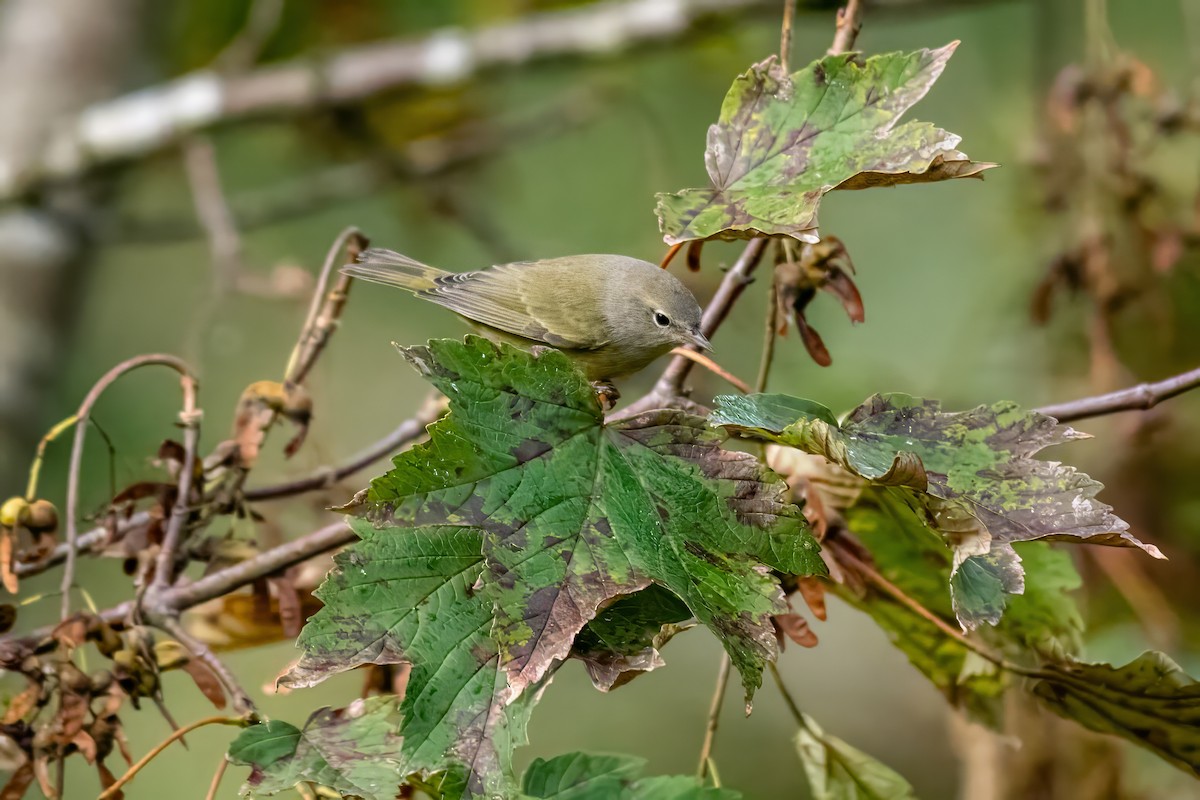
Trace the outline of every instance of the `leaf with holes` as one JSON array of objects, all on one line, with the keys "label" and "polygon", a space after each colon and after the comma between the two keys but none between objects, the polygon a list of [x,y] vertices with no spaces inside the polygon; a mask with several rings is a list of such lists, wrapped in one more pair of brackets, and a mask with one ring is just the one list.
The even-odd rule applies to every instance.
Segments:
[{"label": "leaf with holes", "polygon": [[854,189],[978,176],[994,164],[972,162],[957,149],[961,137],[926,123],[898,119],[929,91],[957,46],[957,41],[939,49],[877,55],[863,62],[856,53],[827,56],[789,76],[773,55],[737,78],[725,97],[717,123],[709,127],[705,161],[711,187],[658,195],[657,212],[666,243],[673,244],[694,240],[752,238],[759,235],[786,236],[812,243],[819,241],[817,215],[821,198],[833,189]]},{"label": "leaf with holes", "polygon": [[347,708],[336,710],[325,708],[314,713],[302,730],[276,719],[244,729],[229,747],[228,756],[233,763],[251,767],[251,774],[243,788],[243,795],[251,797],[267,796],[292,789],[298,783],[310,783],[330,788],[344,795],[379,800],[395,797],[404,777],[400,759],[400,740],[396,733],[399,717],[395,697],[375,697],[356,701]]},{"label": "leaf with holes", "polygon": [[[1025,576],[1012,542],[1049,539],[1138,547],[1155,557],[1163,557],[1156,547],[1139,542],[1109,506],[1095,499],[1102,484],[1067,465],[1033,458],[1043,448],[1088,437],[1048,417],[1004,401],[963,412],[943,412],[938,402],[900,394],[874,395],[839,424],[829,411],[810,402],[780,395],[720,396],[710,421],[742,435],[779,442],[818,455],[874,484],[893,487],[915,494],[929,525],[943,532],[955,547],[951,586],[956,616],[965,629],[999,622],[1011,595],[1021,593]],[[788,408],[796,413],[790,422]]]}]

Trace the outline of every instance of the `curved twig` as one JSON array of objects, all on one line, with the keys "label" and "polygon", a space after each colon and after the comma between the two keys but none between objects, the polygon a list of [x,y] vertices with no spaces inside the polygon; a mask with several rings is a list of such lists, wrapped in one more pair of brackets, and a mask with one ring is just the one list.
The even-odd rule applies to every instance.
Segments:
[{"label": "curved twig", "polygon": [[85,397],[76,414],[77,419],[69,469],[66,508],[66,564],[62,581],[61,616],[65,619],[70,613],[70,592],[74,582],[75,565],[77,550],[77,524],[80,473],[82,468],[83,450],[89,418],[93,407],[104,391],[123,375],[144,366],[161,365],[173,369],[181,375],[181,382],[185,383],[185,398],[187,394],[186,382],[195,380],[189,366],[177,357],[166,354],[145,354],[128,359],[113,367],[99,379]]},{"label": "curved twig", "polygon": [[704,737],[700,754],[697,772],[698,777],[702,779],[707,775],[719,722],[720,714],[731,670],[731,659],[727,653],[723,652],[707,717]]},{"label": "curved twig", "polygon": [[361,251],[369,245],[368,240],[356,226],[350,226],[341,231],[329,249],[314,291],[306,319],[285,370],[285,382],[302,383],[328,341],[336,325],[346,301],[352,278],[339,273],[337,283],[327,292],[331,274],[347,260],[353,261]]},{"label": "curved twig", "polygon": [[246,720],[240,718],[221,716],[212,716],[197,721],[184,726],[172,732],[167,738],[152,749],[98,796],[98,800],[110,800],[118,795],[122,787],[126,784],[151,761],[160,754],[173,742],[199,728],[214,724],[231,725],[243,727],[247,724]]}]

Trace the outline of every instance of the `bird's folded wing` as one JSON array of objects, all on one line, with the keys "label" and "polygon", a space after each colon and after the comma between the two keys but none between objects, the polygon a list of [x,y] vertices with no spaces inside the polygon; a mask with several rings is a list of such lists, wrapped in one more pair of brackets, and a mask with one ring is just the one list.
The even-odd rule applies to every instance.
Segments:
[{"label": "bird's folded wing", "polygon": [[439,279],[436,287],[419,293],[424,297],[472,320],[511,334],[559,348],[585,350],[599,348],[608,342],[600,320],[596,288],[580,281],[569,266],[561,266],[550,260],[501,265],[479,272],[451,274]]}]

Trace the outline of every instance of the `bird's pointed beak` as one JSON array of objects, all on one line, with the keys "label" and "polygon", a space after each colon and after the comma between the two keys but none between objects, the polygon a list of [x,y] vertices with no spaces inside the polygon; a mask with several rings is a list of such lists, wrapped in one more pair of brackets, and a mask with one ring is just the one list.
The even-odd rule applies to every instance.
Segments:
[{"label": "bird's pointed beak", "polygon": [[712,345],[708,338],[698,329],[688,332],[689,341],[703,351],[713,351]]}]

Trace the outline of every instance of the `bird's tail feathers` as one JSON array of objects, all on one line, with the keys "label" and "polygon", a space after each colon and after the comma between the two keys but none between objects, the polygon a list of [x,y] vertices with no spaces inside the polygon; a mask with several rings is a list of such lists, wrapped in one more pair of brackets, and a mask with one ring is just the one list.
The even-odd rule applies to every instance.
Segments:
[{"label": "bird's tail feathers", "polygon": [[400,288],[416,293],[434,288],[438,278],[449,273],[393,251],[380,248],[373,248],[365,251],[359,256],[357,263],[345,265],[340,271],[355,278]]}]

